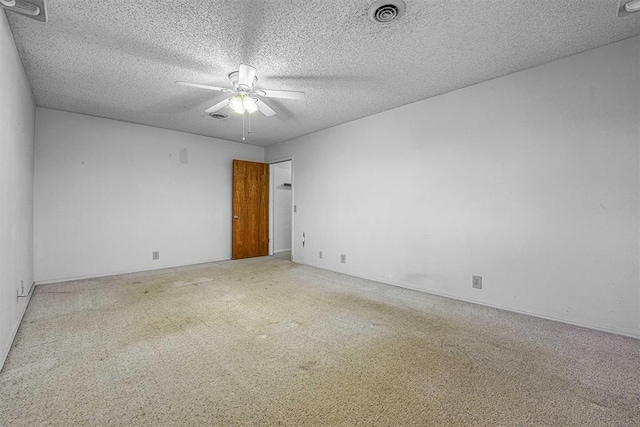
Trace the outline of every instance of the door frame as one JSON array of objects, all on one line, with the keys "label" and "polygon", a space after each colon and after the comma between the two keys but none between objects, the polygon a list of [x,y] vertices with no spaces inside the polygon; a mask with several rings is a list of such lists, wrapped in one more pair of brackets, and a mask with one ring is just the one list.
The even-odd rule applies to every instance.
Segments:
[{"label": "door frame", "polygon": [[[273,188],[273,173],[274,164],[291,161],[291,182],[292,186],[291,191],[291,206],[290,208],[292,213],[291,218],[291,260],[294,261],[294,241],[295,211],[294,213],[295,197],[294,168],[295,168],[294,156],[292,155],[274,159],[268,162],[270,168],[269,181],[270,190]],[[269,254],[271,257],[274,253],[274,191],[270,191],[269,195]]]}]

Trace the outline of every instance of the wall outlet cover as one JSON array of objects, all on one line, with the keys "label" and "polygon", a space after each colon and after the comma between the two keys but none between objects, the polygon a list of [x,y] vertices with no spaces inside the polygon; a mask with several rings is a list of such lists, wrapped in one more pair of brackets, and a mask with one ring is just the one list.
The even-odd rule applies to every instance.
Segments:
[{"label": "wall outlet cover", "polygon": [[472,287],[476,289],[482,289],[482,276],[474,276],[476,275],[472,276]]},{"label": "wall outlet cover", "polygon": [[159,251],[153,251],[152,254],[152,260],[159,260]]},{"label": "wall outlet cover", "polygon": [[346,264],[346,254],[341,254],[341,263]]}]

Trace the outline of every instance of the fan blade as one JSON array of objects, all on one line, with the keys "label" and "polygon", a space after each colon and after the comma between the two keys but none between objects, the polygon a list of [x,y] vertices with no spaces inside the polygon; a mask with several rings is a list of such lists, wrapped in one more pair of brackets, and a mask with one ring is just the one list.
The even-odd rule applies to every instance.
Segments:
[{"label": "fan blade", "polygon": [[240,64],[239,69],[238,86],[246,86],[246,88],[251,89],[256,75],[256,69],[253,67],[244,64]]},{"label": "fan blade", "polygon": [[276,112],[272,109],[265,103],[262,100],[258,99],[256,103],[257,106],[259,111],[263,114],[268,117],[270,117],[276,114]]},{"label": "fan blade", "polygon": [[269,90],[257,90],[257,94],[261,96],[273,98],[292,99],[297,100],[301,100],[305,99],[305,92],[295,91]]},{"label": "fan blade", "polygon": [[186,86],[199,88],[223,92],[231,92],[231,89],[218,87],[199,84],[187,82],[180,81],[176,81],[176,84]]},{"label": "fan blade", "polygon": [[230,100],[228,98],[224,100],[205,110],[206,113],[210,113],[215,112],[225,107],[229,104]]}]

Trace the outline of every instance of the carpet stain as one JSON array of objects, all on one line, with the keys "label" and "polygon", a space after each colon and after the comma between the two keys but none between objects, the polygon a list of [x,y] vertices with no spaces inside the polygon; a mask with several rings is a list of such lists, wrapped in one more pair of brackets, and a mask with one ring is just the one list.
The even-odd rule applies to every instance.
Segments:
[{"label": "carpet stain", "polygon": [[309,371],[317,367],[319,363],[318,361],[312,360],[298,366],[298,370],[299,369],[303,371]]}]

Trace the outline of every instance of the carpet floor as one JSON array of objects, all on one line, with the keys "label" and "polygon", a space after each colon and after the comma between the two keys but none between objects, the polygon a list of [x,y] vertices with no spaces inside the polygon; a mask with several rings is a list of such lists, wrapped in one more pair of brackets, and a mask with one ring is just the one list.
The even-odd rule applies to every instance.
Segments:
[{"label": "carpet floor", "polygon": [[228,425],[417,426],[621,426],[640,425],[640,341],[425,294],[296,264],[281,259],[266,257],[215,263],[40,286],[36,288],[0,378],[0,426],[81,425],[224,426]]}]

